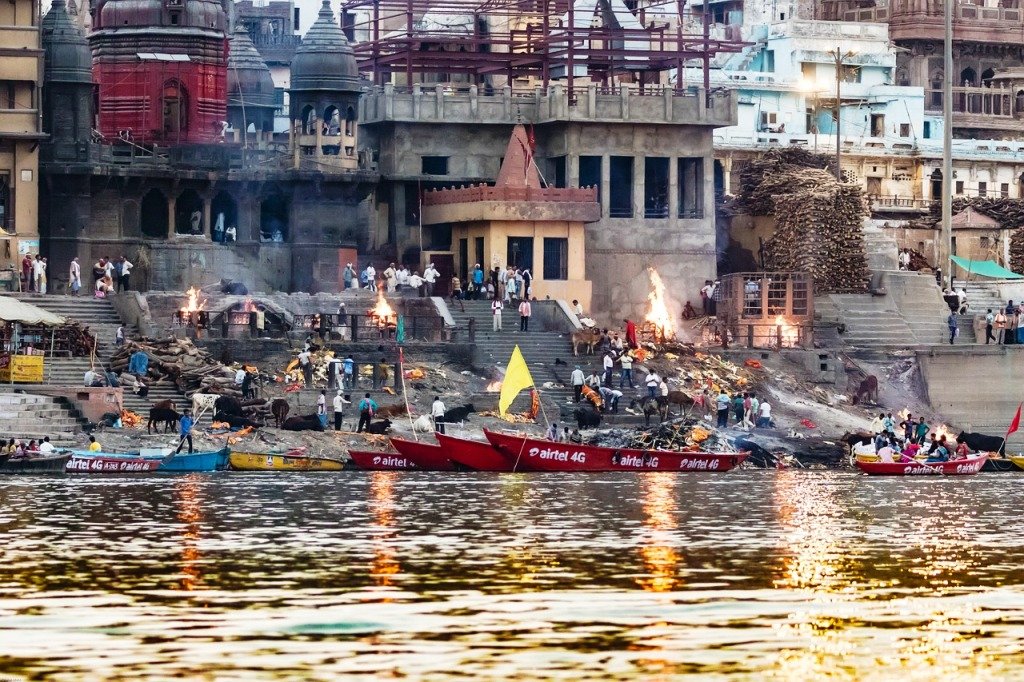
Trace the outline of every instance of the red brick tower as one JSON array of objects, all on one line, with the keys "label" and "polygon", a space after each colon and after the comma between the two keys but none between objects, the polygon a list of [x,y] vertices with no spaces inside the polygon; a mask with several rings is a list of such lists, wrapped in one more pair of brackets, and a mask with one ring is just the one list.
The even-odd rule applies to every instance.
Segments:
[{"label": "red brick tower", "polygon": [[94,11],[94,31],[89,37],[93,58],[93,75],[98,87],[98,115],[100,132],[109,139],[126,136],[136,143],[178,144],[220,142],[226,114],[227,37],[225,12],[218,0],[99,0]]}]

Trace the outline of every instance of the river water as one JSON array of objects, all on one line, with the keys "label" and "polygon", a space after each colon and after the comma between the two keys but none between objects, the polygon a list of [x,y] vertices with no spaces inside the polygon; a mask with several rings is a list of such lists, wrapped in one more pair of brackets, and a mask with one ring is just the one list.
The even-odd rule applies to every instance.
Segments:
[{"label": "river water", "polygon": [[33,478],[0,478],[0,679],[339,679],[613,679],[848,680],[1020,679],[1024,674],[1024,527],[1020,522],[1021,477],[1010,474],[940,479],[873,479],[842,472],[740,470],[725,475],[685,474],[522,475],[373,473]]}]

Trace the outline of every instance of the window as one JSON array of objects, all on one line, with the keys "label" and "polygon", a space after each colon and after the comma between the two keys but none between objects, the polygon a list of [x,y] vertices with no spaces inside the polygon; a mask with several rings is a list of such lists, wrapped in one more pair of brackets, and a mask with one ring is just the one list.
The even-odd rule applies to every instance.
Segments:
[{"label": "window", "polygon": [[987,195],[987,182],[978,182],[978,196],[983,197]]},{"label": "window", "polygon": [[543,279],[548,280],[568,280],[568,238],[544,238],[543,243]]},{"label": "window", "polygon": [[774,50],[766,50],[765,52],[764,71],[770,73],[775,71],[775,55]]},{"label": "window", "polygon": [[931,138],[931,121],[923,121],[923,136],[926,140]]},{"label": "window", "polygon": [[669,173],[669,159],[660,157],[645,158],[645,195],[644,218],[667,218],[669,213],[668,201]]},{"label": "window", "polygon": [[629,218],[633,217],[632,195],[633,191],[633,157],[612,156],[610,160],[610,195],[609,216],[613,218]]},{"label": "window", "polygon": [[815,64],[810,62],[800,62],[801,72],[801,77],[807,81],[813,81],[815,74]]},{"label": "window", "polygon": [[704,218],[704,206],[703,202],[704,190],[703,173],[704,159],[700,157],[678,159],[678,218]]},{"label": "window", "polygon": [[12,231],[13,225],[13,208],[11,204],[10,177],[7,173],[0,173],[0,227],[8,231]]},{"label": "window", "polygon": [[955,181],[955,195],[963,195],[964,191],[964,181]]},{"label": "window", "polygon": [[883,137],[885,134],[885,121],[884,114],[871,114],[870,121],[871,137]]},{"label": "window", "polygon": [[567,158],[564,156],[559,156],[551,159],[552,177],[547,179],[549,183],[553,183],[553,186],[557,188],[563,188],[567,187],[566,178],[566,172]]},{"label": "window", "polygon": [[579,159],[579,187],[596,187],[598,190],[598,202],[601,198],[601,183],[602,157],[598,156],[581,156]]},{"label": "window", "polygon": [[[534,241],[533,237],[509,237],[507,241],[507,263],[514,267],[518,267],[522,269],[529,268],[533,272],[533,245]],[[482,259],[478,262],[483,262]]]},{"label": "window", "polygon": [[985,236],[981,236],[979,239],[979,244],[980,248],[983,252],[989,250],[990,242],[989,237]]},{"label": "window", "polygon": [[448,175],[448,165],[449,157],[445,156],[423,156],[421,159],[421,173],[428,175]]},{"label": "window", "polygon": [[285,88],[281,88],[275,87],[274,92],[275,115],[282,116],[285,114]]},{"label": "window", "polygon": [[903,122],[900,126],[899,131],[900,137],[911,137],[911,132],[910,125]]},{"label": "window", "polygon": [[1000,198],[1009,198],[1009,183],[1000,183]]}]

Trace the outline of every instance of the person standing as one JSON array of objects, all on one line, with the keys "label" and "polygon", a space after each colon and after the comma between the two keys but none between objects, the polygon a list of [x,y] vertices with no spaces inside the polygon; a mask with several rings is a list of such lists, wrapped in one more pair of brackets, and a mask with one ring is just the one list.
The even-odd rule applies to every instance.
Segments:
[{"label": "person standing", "polygon": [[735,416],[736,425],[741,425],[743,419],[745,394],[736,393],[733,399],[732,405]]},{"label": "person standing", "polygon": [[478,263],[474,265],[474,270],[472,275],[475,295],[474,298],[478,300],[480,299],[484,281],[484,273],[480,264]]},{"label": "person standing", "polygon": [[351,390],[355,388],[354,377],[354,361],[350,353],[345,358],[342,363],[343,371],[343,380],[342,387]]},{"label": "person standing", "polygon": [[33,275],[34,289],[36,293],[45,294],[45,263],[41,255],[37,254],[33,263]]},{"label": "person standing", "polygon": [[700,289],[700,293],[702,302],[703,312],[705,316],[711,316],[712,298],[711,299],[713,286],[711,280],[705,280],[704,286]]},{"label": "person standing", "polygon": [[364,272],[366,283],[371,292],[377,292],[376,271],[372,264],[368,264]]},{"label": "person standing", "polygon": [[1006,317],[1002,309],[999,309],[994,319],[994,325],[996,332],[997,344],[1003,344],[1004,342],[1006,326]]},{"label": "person standing", "polygon": [[114,263],[111,275],[113,279],[114,289],[116,291],[121,291],[122,281],[122,275],[124,258],[122,256]]},{"label": "person standing", "polygon": [[192,430],[194,421],[191,415],[191,410],[186,408],[179,422],[179,429],[180,441],[176,453],[180,453],[186,441],[188,444],[188,450],[189,454],[193,453],[193,447]]},{"label": "person standing", "polygon": [[726,428],[728,425],[728,418],[731,401],[724,388],[723,388],[716,400],[717,410],[717,426],[720,428]]},{"label": "person standing", "polygon": [[993,333],[994,323],[995,317],[991,308],[987,310],[986,319],[986,345],[995,340],[995,337]]},{"label": "person standing", "polygon": [[121,265],[120,286],[122,291],[126,291],[130,289],[130,275],[134,265],[125,257],[121,257]]},{"label": "person standing", "polygon": [[645,379],[645,383],[649,397],[654,399],[657,395],[661,380],[657,373],[652,370],[648,370],[648,373]]},{"label": "person standing", "polygon": [[435,396],[431,409],[431,414],[434,425],[435,431],[442,434],[445,434],[445,416],[446,408],[439,396]]},{"label": "person standing", "polygon": [[574,402],[578,403],[581,398],[583,386],[585,382],[585,376],[579,365],[577,365],[571,375],[571,383],[574,394]]},{"label": "person standing", "polygon": [[502,331],[502,309],[503,305],[500,299],[494,299],[491,304],[493,323],[493,332]]},{"label": "person standing", "polygon": [[343,272],[344,289],[352,289],[356,279],[356,275],[352,263],[348,263]]},{"label": "person standing", "polygon": [[71,262],[69,269],[69,286],[73,296],[77,296],[81,288],[81,268],[78,257],[74,257]]},{"label": "person standing", "polygon": [[334,430],[339,431],[341,430],[343,418],[344,405],[351,403],[343,395],[341,390],[338,390],[336,395],[333,400],[334,424]]},{"label": "person standing", "polygon": [[360,415],[356,433],[362,432],[364,428],[368,428],[371,422],[373,416],[378,408],[376,403],[370,398],[370,393],[366,393],[364,398],[360,401],[359,406]]},{"label": "person standing", "polygon": [[433,297],[436,282],[439,276],[439,272],[435,268],[431,262],[429,262],[424,272],[423,279],[424,283],[425,283],[426,297]]},{"label": "person standing", "polygon": [[758,416],[756,424],[758,428],[771,428],[771,406],[767,400],[766,400],[759,403]]},{"label": "person standing", "polygon": [[313,368],[310,351],[307,346],[298,356],[299,365],[304,379],[305,387],[309,388],[312,387],[313,381]]},{"label": "person standing", "polygon": [[614,358],[611,350],[608,350],[603,357],[603,368],[604,372],[603,379],[603,385],[610,388],[612,385],[612,381],[614,362]]},{"label": "person standing", "polygon": [[635,388],[632,378],[632,369],[633,357],[628,353],[623,353],[619,359],[621,364],[620,377],[620,389],[623,389],[626,382],[628,382],[630,388]]},{"label": "person standing", "polygon": [[30,254],[26,254],[21,262],[21,281],[22,285],[21,289],[26,292],[34,290],[34,262]]},{"label": "person standing", "polygon": [[321,389],[321,392],[317,399],[316,408],[316,413],[322,427],[326,428],[328,423],[326,405],[326,391]]},{"label": "person standing", "polygon": [[635,349],[639,348],[636,326],[635,323],[628,319],[624,319],[625,327],[625,337],[627,345],[631,349]]},{"label": "person standing", "polygon": [[[520,318],[520,332],[528,332],[529,321],[532,314],[532,308],[531,303],[528,299],[524,299],[520,304],[519,308]],[[502,297],[496,296],[495,300],[500,302]]]},{"label": "person standing", "polygon": [[417,271],[414,271],[408,280],[410,288],[415,289],[417,296],[423,297],[423,292],[422,288],[424,281]]},{"label": "person standing", "polygon": [[390,263],[387,269],[383,273],[386,283],[387,292],[392,293],[397,289],[397,270],[394,263]]},{"label": "person standing", "polygon": [[124,345],[125,341],[125,331],[123,325],[117,327],[115,334],[115,347],[119,348]]},{"label": "person standing", "polygon": [[956,313],[951,311],[947,319],[947,323],[949,334],[949,344],[953,346],[958,330],[957,317]]}]

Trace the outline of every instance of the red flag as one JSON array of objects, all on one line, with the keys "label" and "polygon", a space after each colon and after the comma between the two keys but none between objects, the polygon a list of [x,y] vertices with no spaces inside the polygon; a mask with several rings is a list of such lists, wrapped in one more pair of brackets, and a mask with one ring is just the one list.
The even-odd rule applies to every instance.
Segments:
[{"label": "red flag", "polygon": [[1019,406],[1006,434],[1006,439],[1011,434],[1015,432],[1019,429],[1020,425],[1021,418],[1022,406],[1024,406],[1024,401]]}]

